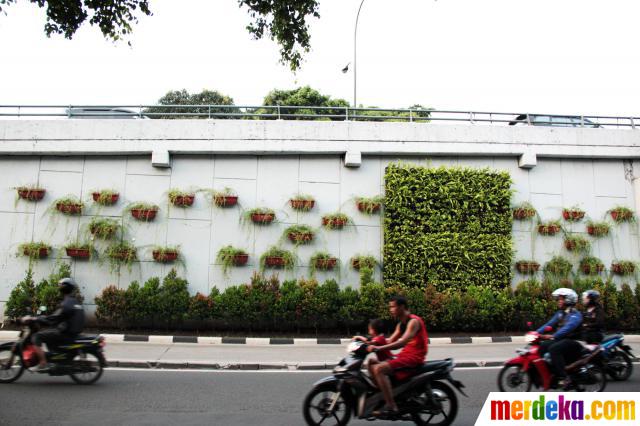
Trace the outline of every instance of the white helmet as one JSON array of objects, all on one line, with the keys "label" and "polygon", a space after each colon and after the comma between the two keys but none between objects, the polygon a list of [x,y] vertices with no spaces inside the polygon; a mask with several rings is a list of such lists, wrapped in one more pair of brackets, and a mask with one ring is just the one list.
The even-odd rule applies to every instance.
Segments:
[{"label": "white helmet", "polygon": [[573,290],[568,288],[558,288],[552,293],[552,297],[557,298],[561,296],[564,297],[564,300],[567,305],[574,305],[577,303],[578,297],[577,293]]}]

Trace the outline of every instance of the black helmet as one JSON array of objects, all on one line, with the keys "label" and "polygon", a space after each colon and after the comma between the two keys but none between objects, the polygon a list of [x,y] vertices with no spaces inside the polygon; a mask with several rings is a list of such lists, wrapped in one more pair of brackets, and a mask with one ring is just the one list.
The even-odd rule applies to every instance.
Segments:
[{"label": "black helmet", "polygon": [[600,293],[596,290],[591,289],[586,291],[582,293],[583,303],[585,298],[588,302],[587,305],[590,306],[595,304],[599,301]]},{"label": "black helmet", "polygon": [[65,295],[71,294],[77,287],[76,281],[71,278],[64,278],[58,281],[58,287],[61,293]]}]

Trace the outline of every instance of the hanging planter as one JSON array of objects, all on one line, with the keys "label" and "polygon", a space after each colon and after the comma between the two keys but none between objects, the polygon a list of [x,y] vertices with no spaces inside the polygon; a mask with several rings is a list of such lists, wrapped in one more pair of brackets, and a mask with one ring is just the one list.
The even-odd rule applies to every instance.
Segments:
[{"label": "hanging planter", "polygon": [[561,230],[561,226],[559,222],[555,221],[552,221],[545,224],[542,224],[538,225],[538,232],[540,235],[547,236],[553,236],[557,234]]},{"label": "hanging planter", "polygon": [[267,208],[254,208],[244,212],[243,217],[245,221],[249,220],[255,224],[260,225],[267,225],[273,222],[276,216],[274,210]]},{"label": "hanging planter", "polygon": [[137,220],[146,222],[153,221],[156,217],[159,207],[156,205],[145,203],[136,203],[129,206],[128,209],[133,217]]},{"label": "hanging planter", "polygon": [[360,212],[368,215],[372,215],[380,211],[382,205],[383,197],[379,196],[373,197],[356,197],[356,207]]},{"label": "hanging planter", "polygon": [[92,254],[92,245],[85,243],[82,244],[78,243],[72,243],[65,246],[65,250],[67,255],[68,256],[75,259],[90,259]]},{"label": "hanging planter", "polygon": [[529,202],[524,202],[514,207],[512,211],[513,213],[513,218],[521,221],[528,220],[535,216],[537,212],[533,206]]},{"label": "hanging planter", "polygon": [[561,256],[554,256],[550,261],[546,263],[544,269],[545,273],[551,274],[553,276],[561,278],[567,278],[570,273],[572,272],[573,266],[571,262],[565,258]]},{"label": "hanging planter", "polygon": [[635,216],[633,210],[623,206],[619,206],[610,210],[609,212],[613,220],[618,224],[626,222],[630,222],[635,220]]},{"label": "hanging planter", "polygon": [[359,270],[364,267],[371,269],[374,269],[377,264],[376,259],[372,256],[367,256],[361,255],[359,256],[355,256],[352,258],[350,260],[351,267],[355,270]]},{"label": "hanging planter", "polygon": [[607,236],[610,230],[610,225],[605,222],[596,222],[588,221],[587,224],[587,233],[592,236],[597,238]]},{"label": "hanging planter", "polygon": [[531,260],[521,260],[517,261],[515,265],[517,270],[520,274],[526,275],[530,275],[534,274],[539,270],[540,266],[538,262]]},{"label": "hanging planter", "polygon": [[21,244],[18,249],[18,253],[33,260],[47,258],[51,250],[51,246],[45,243],[41,242],[30,242]]},{"label": "hanging planter", "polygon": [[611,272],[617,275],[623,276],[627,276],[631,275],[635,272],[636,266],[634,262],[628,261],[618,261],[612,263],[611,268]]},{"label": "hanging planter", "polygon": [[298,211],[307,212],[311,210],[315,205],[315,201],[313,197],[309,195],[301,194],[296,195],[296,196],[289,200],[290,205],[292,209]]},{"label": "hanging planter", "polygon": [[280,249],[272,245],[265,253],[263,253],[260,259],[260,263],[261,269],[269,268],[278,269],[292,270],[294,267],[296,262],[295,255],[288,251]]},{"label": "hanging planter", "polygon": [[152,256],[154,260],[159,263],[170,263],[175,261],[179,258],[179,253],[178,248],[174,247],[155,247],[152,251]]},{"label": "hanging planter", "polygon": [[578,208],[564,208],[562,214],[565,221],[572,222],[577,222],[583,219],[585,215],[584,211]]},{"label": "hanging planter", "polygon": [[82,214],[83,209],[84,205],[81,201],[74,197],[66,197],[54,201],[54,205],[56,210],[61,213],[67,215],[78,215]]},{"label": "hanging planter", "polygon": [[306,225],[294,225],[285,229],[284,234],[293,244],[297,246],[311,243],[313,241],[315,233],[313,229]]},{"label": "hanging planter", "polygon": [[332,256],[326,252],[317,252],[310,258],[310,268],[312,275],[316,270],[329,271],[339,268],[338,259]]},{"label": "hanging planter", "polygon": [[235,206],[238,202],[238,197],[231,188],[224,188],[224,191],[213,191],[211,192],[214,204],[218,207],[224,208],[229,207]]},{"label": "hanging planter", "polygon": [[352,222],[350,218],[346,215],[342,213],[335,213],[331,214],[327,214],[322,217],[322,226],[326,229],[332,230],[341,229],[346,225]]},{"label": "hanging planter", "polygon": [[568,235],[564,240],[564,245],[567,250],[572,252],[583,253],[588,253],[590,249],[590,242],[585,238],[579,235]]},{"label": "hanging planter", "polygon": [[111,239],[116,234],[120,227],[119,223],[114,219],[94,217],[88,225],[89,231],[94,237],[105,240]]},{"label": "hanging planter", "polygon": [[116,204],[119,199],[119,193],[115,191],[111,190],[101,190],[92,192],[92,198],[95,203],[99,205],[106,206],[110,206]]},{"label": "hanging planter", "polygon": [[217,255],[217,260],[222,266],[223,273],[227,275],[230,268],[233,267],[240,267],[246,265],[248,261],[249,257],[245,250],[241,249],[229,245],[220,249]]},{"label": "hanging planter", "polygon": [[122,242],[109,246],[105,252],[106,257],[109,259],[111,268],[112,271],[116,269],[122,265],[126,265],[130,269],[133,262],[137,260],[136,248],[127,242],[123,240]]},{"label": "hanging planter", "polygon": [[191,192],[185,192],[175,189],[171,189],[168,194],[169,201],[175,206],[184,208],[189,207],[193,205],[195,200],[195,193]]},{"label": "hanging planter", "polygon": [[604,265],[601,260],[595,257],[584,257],[580,262],[579,267],[583,274],[588,275],[595,275],[604,271]]},{"label": "hanging planter", "polygon": [[17,192],[19,200],[20,199],[31,201],[40,201],[45,196],[46,190],[42,188],[36,187],[32,187],[22,186],[15,188]]}]

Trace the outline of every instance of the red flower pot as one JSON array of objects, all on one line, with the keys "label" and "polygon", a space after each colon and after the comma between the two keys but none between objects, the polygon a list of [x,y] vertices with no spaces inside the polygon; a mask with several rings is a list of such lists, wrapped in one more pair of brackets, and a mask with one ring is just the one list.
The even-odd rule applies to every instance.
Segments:
[{"label": "red flower pot", "polygon": [[115,252],[110,255],[110,257],[114,259],[123,260],[130,259],[133,255],[134,252],[129,250],[120,250],[122,251]]},{"label": "red flower pot", "polygon": [[357,207],[360,212],[366,213],[371,212],[371,213],[375,213],[379,211],[381,207],[381,203],[373,203],[361,202],[357,202]]},{"label": "red flower pot", "polygon": [[295,210],[306,210],[304,211],[311,210],[314,206],[316,201],[312,200],[307,200],[291,199],[290,202],[291,208]]},{"label": "red flower pot", "polygon": [[291,242],[295,243],[304,244],[312,241],[314,237],[314,234],[310,232],[299,233],[295,232],[292,232],[288,233],[288,238]]},{"label": "red flower pot", "polygon": [[532,274],[538,271],[540,267],[540,264],[536,262],[517,262],[516,264],[516,268],[520,274]]},{"label": "red flower pot", "polygon": [[179,195],[172,199],[172,203],[174,206],[183,207],[192,206],[195,200],[195,195]]},{"label": "red flower pot", "polygon": [[585,213],[586,212],[574,210],[563,210],[563,218],[568,221],[576,221],[580,220],[584,217]]},{"label": "red flower pot", "polygon": [[249,258],[249,254],[238,254],[233,256],[233,262],[234,266],[243,266],[247,264]]},{"label": "red flower pot", "polygon": [[163,263],[167,263],[175,261],[178,257],[178,252],[176,251],[168,251],[162,252],[158,250],[154,250],[152,254],[155,261]]},{"label": "red flower pot", "polygon": [[[37,249],[37,252],[35,256],[33,256],[34,257],[40,258],[44,258],[48,257],[49,253],[49,248],[43,247],[45,248],[41,248]],[[23,251],[24,256],[26,256],[31,257],[34,253],[29,249],[25,248]]]},{"label": "red flower pot", "polygon": [[325,270],[330,270],[334,269],[337,263],[337,259],[335,258],[321,258],[315,260],[315,265],[316,269]]},{"label": "red flower pot", "polygon": [[260,224],[267,224],[272,222],[275,218],[275,214],[271,213],[255,213],[251,215],[251,218],[252,222]]},{"label": "red flower pot", "polygon": [[532,217],[536,214],[534,210],[525,209],[521,208],[518,208],[513,210],[513,217],[518,220],[524,220]]},{"label": "red flower pot", "polygon": [[38,201],[42,199],[44,197],[46,190],[42,189],[19,189],[18,192],[19,197],[26,200],[33,201]]},{"label": "red flower pot", "polygon": [[132,209],[131,212],[132,216],[137,219],[143,221],[151,221],[155,218],[157,214],[157,210],[153,209]]},{"label": "red flower pot", "polygon": [[285,266],[286,265],[286,261],[283,257],[275,256],[269,256],[265,258],[265,266],[275,268],[281,268]]},{"label": "red flower pot", "polygon": [[65,248],[66,252],[69,257],[74,258],[82,259],[86,259],[90,257],[90,250],[84,248],[80,249],[72,248]]},{"label": "red flower pot", "polygon": [[600,264],[599,264],[595,266],[588,264],[583,264],[585,265],[581,265],[582,272],[586,275],[588,275],[602,272],[604,269],[604,265]]},{"label": "red flower pot", "polygon": [[[111,230],[110,228],[109,232],[106,232],[100,235],[101,238],[108,239],[112,237],[115,233],[116,231],[115,229]],[[97,234],[98,230],[99,229],[95,226],[91,225],[89,228],[90,233],[95,236]]]},{"label": "red flower pot", "polygon": [[110,196],[101,198],[101,193],[99,192],[93,192],[92,195],[93,200],[96,202],[101,201],[99,202],[105,205],[112,205],[116,203],[119,199],[119,195],[118,193],[110,194]]},{"label": "red flower pot", "polygon": [[217,206],[222,207],[230,207],[236,205],[238,201],[238,196],[222,195],[218,195],[214,196],[214,202]]},{"label": "red flower pot", "polygon": [[547,235],[552,236],[559,232],[560,231],[560,227],[556,225],[539,225],[538,228],[538,232],[542,235]]},{"label": "red flower pot", "polygon": [[576,242],[572,240],[565,240],[564,243],[566,249],[570,251],[572,251],[576,249]]},{"label": "red flower pot", "polygon": [[366,266],[371,267],[372,269],[372,265],[366,264],[368,262],[365,262],[365,264],[361,264],[360,260],[358,259],[352,259],[351,261],[351,265],[353,269],[358,270],[360,270],[361,267]]},{"label": "red flower pot", "polygon": [[325,226],[330,226],[333,228],[343,228],[347,223],[347,219],[337,218],[322,218],[322,224]]},{"label": "red flower pot", "polygon": [[631,219],[632,215],[632,213],[630,212],[626,212],[613,210],[613,211],[609,212],[613,220],[617,222]]},{"label": "red flower pot", "polygon": [[632,274],[635,270],[635,266],[631,264],[630,270],[626,270],[624,269],[622,264],[617,263],[613,263],[611,266],[611,271],[615,274],[619,275],[623,275]]},{"label": "red flower pot", "polygon": [[56,209],[60,212],[64,214],[73,215],[77,215],[82,213],[82,208],[84,207],[80,204],[73,204],[57,203],[56,205]]}]

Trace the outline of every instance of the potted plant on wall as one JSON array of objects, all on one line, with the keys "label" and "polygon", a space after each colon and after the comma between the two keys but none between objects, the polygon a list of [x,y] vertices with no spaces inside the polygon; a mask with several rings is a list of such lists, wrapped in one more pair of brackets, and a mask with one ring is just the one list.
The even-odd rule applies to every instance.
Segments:
[{"label": "potted plant on wall", "polygon": [[571,235],[569,234],[565,236],[564,243],[565,248],[569,251],[579,253],[588,253],[590,249],[590,243],[587,239],[582,236],[578,235]]},{"label": "potted plant on wall", "polygon": [[257,207],[244,211],[241,218],[246,222],[250,221],[255,224],[260,225],[267,225],[271,223],[275,220],[276,216],[275,211],[269,208],[261,207]]},{"label": "potted plant on wall", "polygon": [[238,196],[231,188],[225,187],[222,191],[218,191],[214,190],[210,192],[214,204],[218,207],[222,208],[235,206],[238,202]]},{"label": "potted plant on wall", "polygon": [[383,198],[382,196],[376,196],[372,197],[356,197],[356,207],[360,212],[368,215],[372,215],[378,212],[382,206]]},{"label": "potted plant on wall", "polygon": [[291,270],[295,267],[296,261],[295,255],[291,252],[279,248],[275,246],[271,246],[260,258],[260,266],[262,271],[267,268]]},{"label": "potted plant on wall", "polygon": [[104,189],[92,191],[92,198],[95,203],[102,206],[110,206],[116,204],[119,199],[119,194],[117,191],[110,189]]},{"label": "potted plant on wall", "polygon": [[636,267],[635,262],[622,260],[620,261],[614,261],[611,266],[611,273],[622,276],[628,276],[634,274]]},{"label": "potted plant on wall", "polygon": [[132,263],[137,260],[136,248],[131,244],[126,241],[121,241],[121,242],[111,245],[106,249],[105,254],[110,262],[110,266],[112,271],[125,264],[130,271]]},{"label": "potted plant on wall", "polygon": [[48,257],[51,251],[51,246],[43,242],[31,242],[20,244],[18,250],[18,254],[27,257],[31,260],[42,259]]},{"label": "potted plant on wall", "polygon": [[325,229],[332,230],[338,230],[343,228],[348,224],[352,223],[352,221],[346,214],[339,212],[327,214],[322,217],[322,225]]},{"label": "potted plant on wall", "polygon": [[312,196],[305,194],[297,194],[288,201],[292,209],[297,211],[308,212],[313,208],[315,204],[315,200]]},{"label": "potted plant on wall", "polygon": [[310,260],[310,270],[313,275],[317,270],[325,271],[329,271],[335,269],[339,269],[338,259],[327,252],[320,251],[313,254]]},{"label": "potted plant on wall", "polygon": [[547,236],[553,236],[557,234],[562,229],[560,223],[557,221],[550,221],[546,223],[542,223],[538,225],[538,232],[540,235]]},{"label": "potted plant on wall", "polygon": [[191,191],[184,191],[177,189],[172,189],[168,192],[168,196],[170,203],[177,207],[185,208],[193,205],[195,198],[195,192]]},{"label": "potted plant on wall", "polygon": [[73,196],[69,196],[61,198],[54,201],[53,205],[55,210],[65,215],[78,215],[82,214],[83,209],[85,205],[79,199]]},{"label": "potted plant on wall", "polygon": [[315,231],[310,227],[306,225],[298,225],[300,224],[290,226],[283,231],[283,237],[285,237],[295,245],[297,246],[311,243],[313,240],[315,235]]},{"label": "potted plant on wall", "polygon": [[540,268],[540,264],[533,260],[520,260],[515,263],[516,269],[520,274],[527,275],[532,275],[536,273]]},{"label": "potted plant on wall", "polygon": [[592,236],[596,238],[606,236],[609,234],[610,229],[610,225],[606,222],[602,222],[588,221],[587,224],[587,233]]},{"label": "potted plant on wall", "polygon": [[230,245],[227,245],[219,250],[217,256],[217,260],[222,266],[223,274],[226,276],[228,272],[231,267],[238,267],[246,265],[248,261],[249,257],[248,253],[244,249],[236,248]]},{"label": "potted plant on wall", "polygon": [[154,260],[159,263],[170,263],[176,261],[179,257],[180,253],[178,247],[170,246],[155,246],[152,250],[152,256]]},{"label": "potted plant on wall", "polygon": [[87,243],[74,242],[67,244],[64,246],[67,256],[74,259],[91,259],[93,252],[93,248],[91,244]]},{"label": "potted plant on wall", "polygon": [[116,235],[120,228],[120,225],[115,219],[98,217],[93,217],[88,226],[90,234],[99,239],[107,240],[112,239]]},{"label": "potted plant on wall", "polygon": [[570,222],[577,222],[583,219],[585,215],[585,212],[577,207],[573,207],[569,208],[563,208],[562,215],[564,220]]},{"label": "potted plant on wall", "polygon": [[580,261],[579,267],[583,274],[588,275],[595,275],[603,271],[604,271],[604,266],[603,262],[599,259],[593,256],[589,256],[584,258]]},{"label": "potted plant on wall", "polygon": [[635,220],[635,215],[633,211],[627,207],[623,206],[617,206],[610,210],[609,212],[613,220],[618,224],[626,222],[630,222]]},{"label": "potted plant on wall", "polygon": [[128,206],[126,210],[130,211],[132,217],[139,221],[147,222],[152,221],[156,218],[159,207],[154,204],[142,202],[137,202]]},{"label": "potted plant on wall", "polygon": [[26,185],[20,186],[15,188],[17,192],[18,199],[22,199],[30,201],[40,201],[44,196],[47,190],[38,186],[33,186]]},{"label": "potted plant on wall", "polygon": [[360,270],[361,267],[366,267],[373,270],[378,263],[374,256],[368,255],[356,255],[350,259],[351,267],[355,270]]},{"label": "potted plant on wall", "polygon": [[572,263],[567,259],[561,256],[554,256],[550,261],[545,264],[544,269],[545,273],[547,273],[557,277],[564,278],[568,277],[572,271],[573,267]]},{"label": "potted plant on wall", "polygon": [[528,220],[535,216],[537,212],[533,206],[528,202],[523,202],[513,207],[512,211],[513,213],[513,218],[521,221]]}]

